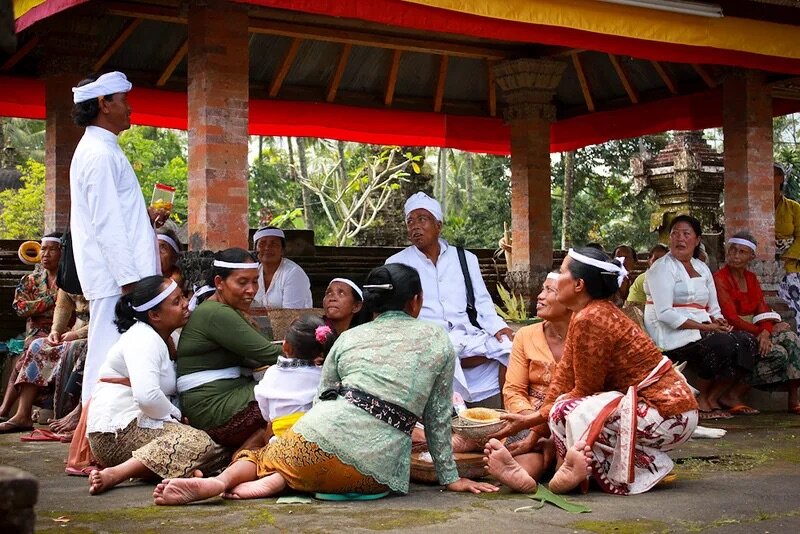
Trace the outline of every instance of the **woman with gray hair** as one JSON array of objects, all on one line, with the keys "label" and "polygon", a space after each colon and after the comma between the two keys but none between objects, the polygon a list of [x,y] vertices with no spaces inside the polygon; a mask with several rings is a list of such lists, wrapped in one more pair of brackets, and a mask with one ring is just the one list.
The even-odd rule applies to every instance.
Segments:
[{"label": "woman with gray hair", "polygon": [[742,397],[751,386],[763,389],[788,388],[788,412],[800,415],[800,403],[798,399],[798,387],[800,383],[800,339],[787,323],[782,321],[780,315],[771,310],[765,301],[761,286],[755,274],[747,269],[754,257],[757,249],[757,241],[748,231],[735,233],[727,242],[725,266],[714,274],[720,307],[725,318],[734,329],[749,332],[757,338],[760,357],[744,381],[735,385],[720,398],[720,402],[730,407],[730,412],[734,414],[754,414],[759,413],[742,402]]}]

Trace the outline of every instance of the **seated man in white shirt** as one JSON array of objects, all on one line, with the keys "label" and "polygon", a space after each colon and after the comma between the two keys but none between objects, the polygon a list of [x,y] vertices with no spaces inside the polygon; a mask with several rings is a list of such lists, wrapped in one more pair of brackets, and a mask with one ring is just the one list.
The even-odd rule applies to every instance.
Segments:
[{"label": "seated man in white shirt", "polygon": [[423,289],[423,308],[418,318],[439,324],[447,330],[459,360],[455,370],[454,391],[463,397],[468,406],[502,407],[501,391],[512,343],[513,333],[498,315],[481,275],[477,257],[465,250],[466,265],[473,288],[478,327],[472,324],[467,313],[467,293],[465,280],[457,250],[440,237],[443,215],[440,203],[421,191],[408,198],[404,208],[409,239],[413,245],[387,259],[386,263],[401,263],[414,267],[419,273]]}]

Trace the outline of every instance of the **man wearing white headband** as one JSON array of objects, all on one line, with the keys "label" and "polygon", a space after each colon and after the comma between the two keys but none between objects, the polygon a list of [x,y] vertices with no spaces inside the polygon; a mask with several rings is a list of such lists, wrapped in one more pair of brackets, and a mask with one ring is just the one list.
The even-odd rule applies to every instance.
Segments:
[{"label": "man wearing white headband", "polygon": [[440,203],[421,191],[408,198],[404,208],[409,239],[413,245],[387,259],[386,263],[401,263],[414,267],[419,273],[423,289],[423,307],[419,318],[437,323],[447,330],[459,358],[455,373],[454,391],[460,394],[468,404],[499,408],[501,404],[501,375],[504,376],[511,349],[513,333],[495,311],[494,304],[482,278],[477,256],[464,250],[468,275],[473,288],[478,327],[471,322],[467,312],[467,293],[466,284],[457,249],[440,238],[443,216]]},{"label": "man wearing white headband", "polygon": [[130,127],[131,110],[126,97],[132,86],[123,73],[111,72],[98,77],[83,79],[73,90],[73,120],[86,130],[77,146],[70,167],[71,212],[70,219],[75,265],[85,297],[89,302],[91,317],[83,384],[82,401],[87,402],[97,381],[97,373],[110,348],[120,336],[114,323],[114,308],[120,296],[129,291],[137,280],[159,273],[159,256],[153,226],[136,175],[118,143],[117,136]]},{"label": "man wearing white headband", "polygon": [[271,227],[265,227],[256,231],[253,237],[254,248],[260,263],[259,267],[258,290],[253,300],[253,307],[259,308],[282,309],[304,309],[313,307],[309,278],[298,264],[284,257],[285,249],[285,235],[282,229]]}]

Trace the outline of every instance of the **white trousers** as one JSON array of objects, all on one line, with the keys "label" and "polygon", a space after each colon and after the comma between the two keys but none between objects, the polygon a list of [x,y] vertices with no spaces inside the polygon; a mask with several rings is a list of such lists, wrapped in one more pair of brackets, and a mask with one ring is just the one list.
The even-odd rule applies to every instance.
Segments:
[{"label": "white trousers", "polygon": [[82,387],[82,404],[86,404],[91,397],[97,382],[99,370],[105,360],[110,349],[121,336],[114,323],[115,315],[115,307],[121,295],[117,295],[88,301],[90,314],[87,353],[85,363]]}]

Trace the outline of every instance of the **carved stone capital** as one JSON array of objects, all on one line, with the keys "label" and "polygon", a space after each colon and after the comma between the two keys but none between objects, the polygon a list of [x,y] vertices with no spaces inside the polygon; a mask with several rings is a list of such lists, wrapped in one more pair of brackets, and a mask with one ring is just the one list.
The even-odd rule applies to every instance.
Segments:
[{"label": "carved stone capital", "polygon": [[493,66],[493,73],[496,81],[502,91],[503,98],[507,105],[504,115],[506,121],[530,119],[538,119],[550,121],[555,121],[555,106],[551,103],[566,66],[565,62],[543,59],[519,59],[500,62]]}]

